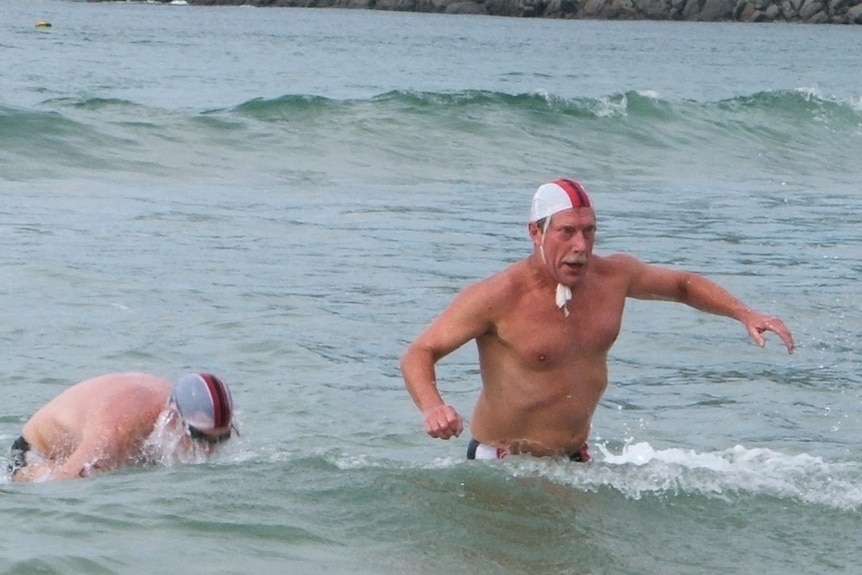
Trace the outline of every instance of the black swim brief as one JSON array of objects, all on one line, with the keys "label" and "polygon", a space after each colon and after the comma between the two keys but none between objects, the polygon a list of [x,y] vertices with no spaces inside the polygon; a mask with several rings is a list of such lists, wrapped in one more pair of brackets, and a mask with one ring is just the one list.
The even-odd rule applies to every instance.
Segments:
[{"label": "black swim brief", "polygon": [[[499,448],[481,443],[475,439],[471,439],[468,445],[467,452],[467,459],[472,460],[479,459],[484,460],[505,458],[510,454],[509,450],[503,448]],[[586,442],[579,450],[568,455],[569,459],[574,462],[590,462],[590,455]]]},{"label": "black swim brief", "polygon": [[13,478],[17,471],[26,466],[26,453],[32,448],[23,436],[19,436],[12,444],[10,454],[8,468],[9,473]]}]

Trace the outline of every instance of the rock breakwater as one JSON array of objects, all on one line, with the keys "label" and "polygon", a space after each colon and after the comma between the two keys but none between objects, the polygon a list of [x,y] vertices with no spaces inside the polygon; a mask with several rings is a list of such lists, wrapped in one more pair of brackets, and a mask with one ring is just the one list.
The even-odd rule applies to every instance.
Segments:
[{"label": "rock breakwater", "polygon": [[360,9],[461,14],[473,14],[516,17],[536,17],[570,19],[641,20],[720,21],[755,22],[791,22],[815,24],[862,24],[862,0],[186,0],[189,5],[249,5],[261,7],[292,7]]}]

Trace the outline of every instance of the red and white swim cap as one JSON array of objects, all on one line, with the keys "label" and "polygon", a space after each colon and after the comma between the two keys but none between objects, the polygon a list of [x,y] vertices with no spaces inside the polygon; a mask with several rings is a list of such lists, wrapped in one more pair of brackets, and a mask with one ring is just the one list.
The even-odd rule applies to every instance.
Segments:
[{"label": "red and white swim cap", "polygon": [[203,432],[231,427],[233,407],[231,394],[226,384],[214,375],[207,373],[192,373],[182,377],[175,382],[171,394],[171,398],[175,404],[182,418],[188,426]]},{"label": "red and white swim cap", "polygon": [[538,188],[533,198],[531,207],[530,222],[535,222],[549,217],[558,212],[569,209],[583,207],[593,207],[589,195],[585,187],[578,181],[567,179],[557,179],[552,182],[544,184]]}]

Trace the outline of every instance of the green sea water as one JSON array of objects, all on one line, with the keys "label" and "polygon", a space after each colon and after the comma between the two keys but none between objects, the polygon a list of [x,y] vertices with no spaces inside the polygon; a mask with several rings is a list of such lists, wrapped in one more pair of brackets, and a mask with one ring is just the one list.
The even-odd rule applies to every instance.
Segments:
[{"label": "green sea water", "polygon": [[[0,413],[0,440],[10,445],[31,413],[71,383],[110,370],[146,370],[171,378],[194,369],[211,369],[231,385],[243,434],[210,463],[127,470],[82,481],[20,485],[1,479],[0,573],[141,573],[546,574],[853,573],[859,568],[862,494],[859,344],[862,327],[859,162],[862,152],[862,38],[847,27],[649,22],[550,21],[365,11],[196,7],[149,4],[10,0],[0,5],[0,247],[4,409]],[[782,316],[794,331],[799,349],[789,357],[775,337],[759,350],[735,322],[660,302],[631,302],[609,364],[611,383],[594,420],[589,466],[520,457],[481,465],[464,461],[467,437],[445,442],[429,439],[401,381],[397,360],[406,345],[462,287],[529,253],[525,221],[534,187],[558,175],[580,178],[590,189],[599,214],[598,253],[626,251],[650,262],[696,270],[721,282],[754,307]],[[468,345],[440,363],[439,382],[444,395],[468,418],[479,387],[475,350]]]}]

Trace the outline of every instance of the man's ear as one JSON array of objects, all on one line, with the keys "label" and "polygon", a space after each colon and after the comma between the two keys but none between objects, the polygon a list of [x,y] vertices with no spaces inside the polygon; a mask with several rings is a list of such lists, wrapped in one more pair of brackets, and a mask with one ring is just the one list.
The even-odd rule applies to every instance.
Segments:
[{"label": "man's ear", "polygon": [[528,231],[533,243],[534,247],[539,248],[542,244],[542,231],[539,225],[535,222],[528,222]]}]

